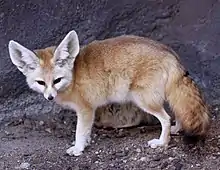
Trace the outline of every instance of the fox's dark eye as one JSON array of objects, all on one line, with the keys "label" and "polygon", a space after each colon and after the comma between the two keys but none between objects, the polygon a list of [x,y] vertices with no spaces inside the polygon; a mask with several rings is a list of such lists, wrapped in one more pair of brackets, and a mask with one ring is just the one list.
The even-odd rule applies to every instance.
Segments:
[{"label": "fox's dark eye", "polygon": [[56,79],[52,82],[55,84],[59,83],[61,81],[62,77]]},{"label": "fox's dark eye", "polygon": [[36,80],[37,83],[41,85],[45,86],[45,82],[40,80]]}]

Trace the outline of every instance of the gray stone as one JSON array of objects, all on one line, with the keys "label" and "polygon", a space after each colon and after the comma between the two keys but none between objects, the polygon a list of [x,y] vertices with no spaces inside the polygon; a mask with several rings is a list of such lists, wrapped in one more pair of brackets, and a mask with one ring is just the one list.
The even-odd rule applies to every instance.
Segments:
[{"label": "gray stone", "polygon": [[0,123],[25,116],[36,119],[46,118],[58,114],[63,114],[64,112],[60,107],[46,101],[43,96],[29,90],[24,77],[12,64],[10,60],[7,47],[9,40],[13,39],[31,49],[44,47],[59,43],[70,30],[74,29],[78,33],[81,45],[86,44],[95,39],[101,39],[126,34],[133,34],[143,36],[148,36],[171,46],[179,54],[184,65],[205,93],[205,97],[211,105],[218,105],[220,94],[220,74],[219,70],[220,60],[220,9],[220,2],[215,0],[201,0],[199,2],[190,0],[180,1],[176,0],[162,1],[142,0],[124,1],[113,0],[109,1],[105,0],[99,1],[86,0],[82,1],[78,0],[42,1],[29,1],[27,0],[19,1],[8,0],[0,2],[0,67]]}]

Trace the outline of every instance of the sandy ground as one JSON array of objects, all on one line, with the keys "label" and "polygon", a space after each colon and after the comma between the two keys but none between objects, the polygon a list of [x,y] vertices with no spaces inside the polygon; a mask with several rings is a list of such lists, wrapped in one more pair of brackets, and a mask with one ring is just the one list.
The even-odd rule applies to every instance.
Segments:
[{"label": "sandy ground", "polygon": [[[206,140],[195,143],[190,143],[185,140],[182,135],[176,136],[172,136],[169,147],[165,149],[162,148],[152,149],[147,146],[147,141],[160,135],[160,126],[142,126],[124,129],[103,129],[93,128],[91,145],[85,150],[83,155],[76,157],[68,156],[65,151],[71,144],[75,130],[75,122],[70,119],[71,116],[67,116],[67,120],[60,121],[56,117],[52,120],[42,121],[37,121],[26,119],[22,119],[8,123],[1,127],[0,136],[1,141],[0,150],[0,169],[5,170],[23,169],[40,170],[56,170],[101,169],[105,170],[109,169],[167,169],[171,170],[190,169],[206,170],[211,169],[215,170],[220,169],[220,117],[214,113],[212,124],[209,135]],[[218,107],[213,110],[217,113]],[[72,114],[72,120],[75,120]]]}]

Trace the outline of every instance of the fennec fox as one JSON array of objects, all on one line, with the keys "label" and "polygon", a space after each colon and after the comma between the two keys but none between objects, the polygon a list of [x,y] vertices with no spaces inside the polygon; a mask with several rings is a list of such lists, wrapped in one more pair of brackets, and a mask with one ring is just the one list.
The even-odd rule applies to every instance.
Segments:
[{"label": "fennec fox", "polygon": [[[174,133],[183,130],[188,134],[202,136],[206,135],[209,125],[209,112],[200,92],[193,80],[187,75],[185,70],[181,64],[176,53],[166,46],[147,38],[135,36],[130,36],[126,35],[99,41],[95,41],[80,49],[77,33],[74,30],[69,32],[57,47],[52,47],[41,50],[32,51],[12,40],[9,43],[9,52],[12,61],[17,67],[26,77],[27,82],[30,88],[38,92],[43,93],[46,100],[53,100],[65,107],[69,107],[77,112],[77,121],[75,139],[75,145],[71,147],[66,151],[69,155],[73,155],[77,156],[81,155],[87,145],[89,144],[91,131],[94,121],[96,108],[103,105],[114,102],[119,103],[132,102],[144,111],[156,117],[161,124],[162,130],[159,138],[148,141],[148,145],[153,148],[160,146],[167,146],[170,140],[170,130]],[[166,100],[175,114],[176,125],[171,128],[170,117],[165,110],[163,105]]]}]

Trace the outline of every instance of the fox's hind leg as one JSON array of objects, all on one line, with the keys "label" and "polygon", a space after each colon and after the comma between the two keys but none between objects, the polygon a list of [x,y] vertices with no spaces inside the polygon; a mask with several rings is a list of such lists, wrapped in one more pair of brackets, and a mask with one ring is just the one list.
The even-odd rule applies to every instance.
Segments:
[{"label": "fox's hind leg", "polygon": [[175,125],[173,126],[171,126],[171,134],[177,134],[182,130],[182,126],[179,120],[176,118],[175,123]]},{"label": "fox's hind leg", "polygon": [[167,146],[170,140],[170,117],[166,112],[163,107],[160,112],[150,111],[148,110],[149,113],[153,115],[160,121],[162,129],[162,131],[159,139],[153,139],[149,141],[148,140],[148,144],[151,148],[155,148],[159,146]]},{"label": "fox's hind leg", "polygon": [[163,107],[163,98],[159,98],[162,96],[158,96],[158,97],[154,94],[147,93],[143,91],[142,91],[138,93],[133,93],[133,102],[134,102],[144,111],[154,116],[160,121],[162,129],[161,135],[160,135],[159,139],[153,139],[149,141],[148,140],[148,144],[151,148],[155,148],[159,146],[167,146],[170,140],[170,130],[171,128],[170,117],[166,112]]}]

